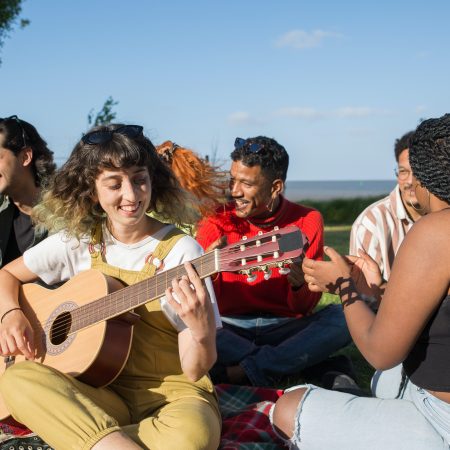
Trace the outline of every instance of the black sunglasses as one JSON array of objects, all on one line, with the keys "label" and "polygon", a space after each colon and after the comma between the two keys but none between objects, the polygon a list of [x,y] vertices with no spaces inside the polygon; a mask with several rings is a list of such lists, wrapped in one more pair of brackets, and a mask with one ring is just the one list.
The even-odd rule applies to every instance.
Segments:
[{"label": "black sunglasses", "polygon": [[235,140],[234,146],[236,150],[239,150],[244,148],[245,146],[245,150],[249,152],[250,153],[258,153],[262,150],[264,149],[264,145],[259,143],[253,142],[248,142],[248,139],[243,139],[238,137]]},{"label": "black sunglasses", "polygon": [[125,125],[113,130],[107,130],[95,131],[85,134],[80,140],[85,144],[89,144],[94,145],[103,144],[109,142],[112,138],[114,133],[117,133],[126,136],[130,138],[134,138],[142,134],[143,130],[143,127],[138,125]]},{"label": "black sunglasses", "polygon": [[27,147],[26,133],[20,119],[19,119],[17,115],[13,115],[5,118],[0,118],[0,122],[4,122],[9,121],[11,120],[16,122],[20,129],[22,134],[23,144],[23,148]]}]

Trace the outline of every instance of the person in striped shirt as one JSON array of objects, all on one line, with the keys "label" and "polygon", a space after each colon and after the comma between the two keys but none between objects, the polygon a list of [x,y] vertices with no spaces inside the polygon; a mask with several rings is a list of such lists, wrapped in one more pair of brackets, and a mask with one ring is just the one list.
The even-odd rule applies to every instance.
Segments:
[{"label": "person in striped shirt", "polygon": [[409,159],[409,144],[414,132],[410,131],[396,140],[394,149],[397,166],[395,171],[398,183],[394,190],[386,197],[374,203],[365,209],[354,222],[351,229],[349,254],[358,256],[360,251],[365,252],[376,261],[381,271],[384,280],[388,281],[395,256],[406,234],[412,226],[421,216],[421,209],[412,187],[412,174]]}]

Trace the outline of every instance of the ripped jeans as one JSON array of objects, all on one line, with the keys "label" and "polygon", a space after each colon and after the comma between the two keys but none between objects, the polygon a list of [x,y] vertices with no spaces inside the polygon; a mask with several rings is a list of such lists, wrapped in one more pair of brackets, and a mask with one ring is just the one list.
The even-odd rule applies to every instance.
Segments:
[{"label": "ripped jeans", "polygon": [[294,386],[291,390],[302,387],[307,389],[296,411],[294,435],[291,440],[286,442],[290,449],[313,450],[331,449],[336,450],[444,450],[450,449],[450,404],[438,399],[427,391],[418,387],[408,380],[403,388],[399,398],[395,398],[399,392],[401,376],[401,365],[386,371],[376,373],[372,380],[372,390],[375,397],[369,398],[328,390],[312,385]]}]

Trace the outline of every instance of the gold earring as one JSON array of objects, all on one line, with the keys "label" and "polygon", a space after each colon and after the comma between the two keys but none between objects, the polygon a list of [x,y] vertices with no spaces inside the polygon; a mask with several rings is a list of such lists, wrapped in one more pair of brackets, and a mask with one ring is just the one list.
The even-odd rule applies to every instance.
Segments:
[{"label": "gold earring", "polygon": [[271,213],[273,212],[273,209],[275,201],[276,198],[272,197],[271,198],[270,202],[266,205],[267,210]]}]

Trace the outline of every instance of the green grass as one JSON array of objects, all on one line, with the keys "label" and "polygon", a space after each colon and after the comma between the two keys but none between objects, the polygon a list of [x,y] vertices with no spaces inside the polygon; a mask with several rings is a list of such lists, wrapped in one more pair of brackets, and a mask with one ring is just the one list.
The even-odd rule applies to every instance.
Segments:
[{"label": "green grass", "polygon": [[[374,369],[367,363],[353,343],[336,353],[338,354],[344,354],[350,357],[355,367],[356,372],[357,372],[359,385],[365,390],[369,390],[370,382]],[[334,248],[341,254],[347,254],[349,246],[349,238],[351,226],[329,226],[325,228],[325,234],[324,238],[325,244]],[[320,309],[329,304],[340,304],[339,296],[323,293],[320,301],[316,308],[316,309]]]},{"label": "green grass", "polygon": [[[360,387],[370,393],[370,383],[374,370],[365,360],[353,343],[335,353],[335,355],[344,354],[351,359],[357,374],[357,380]],[[338,226],[329,226],[325,227],[325,234],[324,238],[325,244],[334,248],[341,254],[347,254],[349,245],[350,225],[340,225]],[[326,293],[324,293],[315,310],[319,310],[330,304],[340,304],[340,300],[338,296]],[[297,376],[289,376],[282,379],[278,387],[285,388],[295,385],[304,383],[306,380]],[[319,380],[307,380],[317,384]]]},{"label": "green grass", "polygon": [[376,196],[356,198],[324,200],[303,200],[298,203],[312,207],[320,211],[323,217],[325,225],[351,225],[357,217],[367,206],[384,197],[384,195],[380,196]]}]

